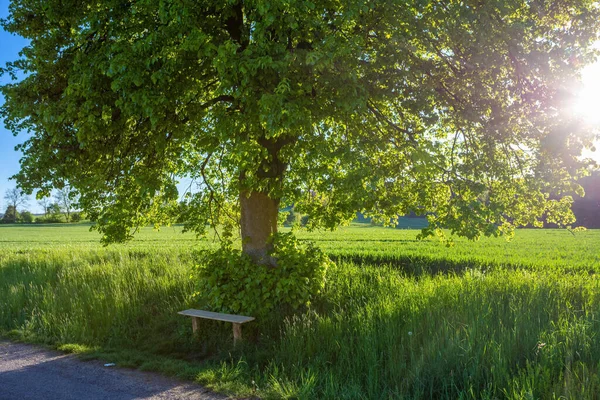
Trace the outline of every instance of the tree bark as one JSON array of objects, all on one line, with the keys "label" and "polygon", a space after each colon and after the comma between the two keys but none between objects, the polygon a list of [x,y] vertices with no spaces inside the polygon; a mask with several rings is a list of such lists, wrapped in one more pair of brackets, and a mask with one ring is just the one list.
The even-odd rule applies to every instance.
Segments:
[{"label": "tree bark", "polygon": [[266,265],[276,266],[275,260],[267,254],[272,246],[268,241],[271,236],[277,232],[277,223],[279,204],[279,199],[272,199],[267,194],[255,191],[242,191],[240,194],[241,218],[241,228],[242,246],[243,252],[249,256],[256,263]]},{"label": "tree bark", "polygon": [[[267,253],[273,248],[269,241],[270,237],[276,233],[280,199],[269,196],[268,191],[263,192],[249,189],[244,190],[245,171],[240,176],[241,189],[240,196],[242,249],[244,253],[250,256],[255,263],[277,267],[277,261]],[[277,139],[269,139],[262,137],[257,139],[258,143],[264,147],[270,155],[270,159],[264,159],[255,175],[268,183],[268,187],[280,189],[288,165],[279,158],[279,153],[282,147],[295,141],[296,137],[290,137],[281,137]]]}]

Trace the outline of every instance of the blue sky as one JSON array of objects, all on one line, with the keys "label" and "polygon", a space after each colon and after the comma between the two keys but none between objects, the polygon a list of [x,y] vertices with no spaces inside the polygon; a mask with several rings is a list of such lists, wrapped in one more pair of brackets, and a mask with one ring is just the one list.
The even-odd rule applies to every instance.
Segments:
[{"label": "blue sky", "polygon": [[[7,189],[15,186],[15,182],[7,179],[18,171],[20,154],[14,150],[14,147],[26,139],[25,133],[15,137],[4,128],[4,124],[0,122],[0,212],[3,212],[6,206],[5,202],[3,198]],[[4,66],[7,61],[12,61],[18,58],[18,53],[23,47],[27,45],[27,41],[20,37],[12,35],[0,28],[0,65]],[[8,12],[9,0],[0,0],[0,18],[7,18]],[[28,207],[31,211],[38,212],[42,210],[32,197]],[[0,77],[0,83],[4,84],[11,80],[7,75]],[[0,104],[4,102],[4,98],[0,95]]]},{"label": "blue sky", "polygon": [[[18,172],[19,168],[19,160],[21,156],[20,152],[15,151],[15,146],[25,141],[27,137],[27,133],[22,133],[16,137],[10,132],[6,130],[2,121],[0,121],[0,213],[3,213],[6,207],[6,203],[4,197],[6,190],[16,186],[16,182],[8,178]],[[6,62],[16,60],[21,49],[26,46],[28,42],[23,38],[9,33],[0,28],[0,65],[4,66]],[[37,203],[33,195],[31,197],[27,209],[35,213],[42,213],[43,209]],[[8,14],[9,0],[0,0],[0,18],[6,18]],[[183,178],[181,183],[178,187],[181,195],[186,190],[191,180]],[[7,75],[0,77],[0,83],[4,84],[11,81]],[[4,98],[0,94],[0,104],[3,104]]]}]

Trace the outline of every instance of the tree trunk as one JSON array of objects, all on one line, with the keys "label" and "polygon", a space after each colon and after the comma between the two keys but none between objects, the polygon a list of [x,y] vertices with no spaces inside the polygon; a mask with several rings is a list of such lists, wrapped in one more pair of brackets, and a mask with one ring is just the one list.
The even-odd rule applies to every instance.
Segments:
[{"label": "tree trunk", "polygon": [[[276,259],[267,255],[273,246],[268,242],[271,236],[277,233],[277,226],[280,198],[274,198],[268,195],[268,191],[262,192],[248,189],[244,190],[245,171],[240,174],[241,191],[240,196],[242,249],[245,254],[249,255],[254,262],[263,265],[277,266]],[[270,157],[263,160],[255,175],[266,183],[267,187],[281,189],[282,184],[287,164],[279,159],[279,153],[282,147],[295,141],[294,136],[271,139],[260,137],[256,141],[265,148]]]},{"label": "tree trunk", "polygon": [[243,190],[240,194],[241,218],[241,226],[242,248],[244,253],[250,256],[253,261],[259,264],[275,266],[276,264],[274,259],[267,254],[272,246],[268,243],[268,239],[277,232],[277,223],[279,203],[279,199],[272,199],[267,194],[255,191],[249,192]]}]

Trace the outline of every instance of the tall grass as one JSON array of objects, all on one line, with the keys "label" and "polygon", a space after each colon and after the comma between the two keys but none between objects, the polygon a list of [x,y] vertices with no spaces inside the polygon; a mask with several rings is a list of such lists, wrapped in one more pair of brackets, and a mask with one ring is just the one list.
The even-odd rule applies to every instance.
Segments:
[{"label": "tall grass", "polygon": [[186,304],[193,289],[193,283],[189,278],[191,260],[189,255],[173,251],[152,251],[144,252],[99,250],[82,252],[58,250],[30,252],[2,260],[0,271],[0,325],[5,329],[20,329],[24,335],[42,338],[50,343],[74,342],[84,344],[116,347],[125,346],[161,351],[170,340],[165,340],[164,334],[173,335],[171,324],[177,325],[177,312]]},{"label": "tall grass", "polygon": [[[111,358],[122,365],[153,369],[189,378],[226,392],[270,398],[379,398],[496,399],[549,398],[596,399],[600,393],[600,320],[600,283],[599,272],[600,232],[594,230],[575,237],[564,231],[518,231],[516,241],[490,240],[478,242],[460,242],[450,249],[435,241],[413,242],[416,232],[354,227],[335,234],[304,233],[301,237],[314,239],[338,261],[336,267],[328,271],[326,290],[305,312],[294,316],[273,315],[270,320],[256,321],[244,327],[245,345],[233,349],[230,324],[203,321],[198,338],[191,335],[190,321],[175,312],[193,305],[192,268],[197,250],[195,239],[168,231],[157,234],[142,231],[142,240],[131,245],[100,248],[83,228],[50,232],[0,227],[0,332],[26,339]],[[211,246],[206,242],[200,242],[200,249]]]},{"label": "tall grass", "polygon": [[320,398],[523,398],[551,398],[563,395],[572,398],[593,398],[600,390],[597,365],[600,360],[600,343],[595,339],[600,327],[597,320],[599,279],[582,274],[567,277],[557,272],[535,273],[526,270],[497,271],[487,274],[475,271],[460,275],[409,277],[390,267],[369,267],[344,264],[330,283],[322,309],[288,321],[276,352],[280,364],[295,371],[291,377],[307,371],[316,372],[315,393]]}]

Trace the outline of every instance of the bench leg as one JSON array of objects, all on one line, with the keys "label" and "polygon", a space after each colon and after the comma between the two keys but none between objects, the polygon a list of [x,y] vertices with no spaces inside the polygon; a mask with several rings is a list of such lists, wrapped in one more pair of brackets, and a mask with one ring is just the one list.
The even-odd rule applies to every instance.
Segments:
[{"label": "bench leg", "polygon": [[199,318],[195,317],[192,317],[192,327],[194,334],[198,330]]},{"label": "bench leg", "polygon": [[233,329],[234,345],[238,343],[238,342],[242,340],[242,331],[241,324],[237,323],[233,323]]}]

